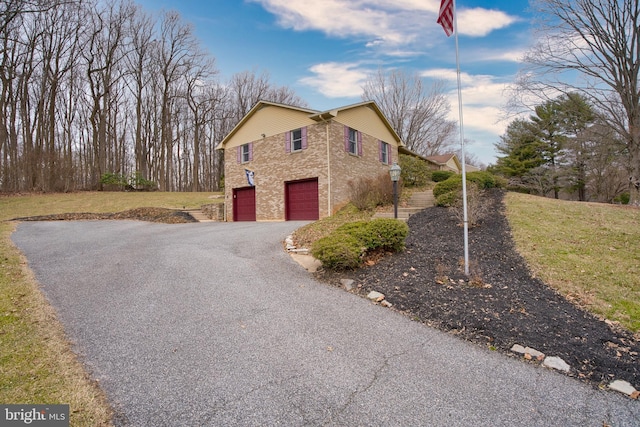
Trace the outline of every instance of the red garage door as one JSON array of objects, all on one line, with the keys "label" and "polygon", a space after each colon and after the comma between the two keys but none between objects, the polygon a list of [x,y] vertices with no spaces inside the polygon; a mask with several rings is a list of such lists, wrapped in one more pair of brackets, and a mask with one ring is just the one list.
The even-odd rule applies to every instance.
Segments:
[{"label": "red garage door", "polygon": [[315,220],[319,219],[318,184],[317,178],[308,180],[289,182],[285,184],[286,187],[285,192],[286,220]]},{"label": "red garage door", "polygon": [[233,189],[233,221],[256,221],[255,187],[243,188]]}]

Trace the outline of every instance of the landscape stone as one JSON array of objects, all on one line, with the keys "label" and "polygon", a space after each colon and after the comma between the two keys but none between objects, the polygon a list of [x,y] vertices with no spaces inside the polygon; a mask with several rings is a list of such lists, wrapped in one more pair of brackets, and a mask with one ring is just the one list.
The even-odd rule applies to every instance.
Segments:
[{"label": "landscape stone", "polygon": [[629,383],[626,381],[620,380],[616,380],[611,383],[610,383],[608,387],[613,390],[620,392],[629,396],[631,396],[635,393],[637,393],[636,389]]},{"label": "landscape stone", "polygon": [[525,350],[525,353],[530,354],[532,357],[540,359],[545,357],[544,353],[541,352],[535,349],[528,347],[527,347],[523,350]]},{"label": "landscape stone", "polygon": [[[524,346],[518,344],[514,344],[511,349],[511,351],[521,354],[526,355],[524,356],[528,359],[535,358],[539,360],[541,360],[545,357],[544,353],[541,352],[533,348],[527,347],[522,347]],[[531,357],[526,357],[527,355]]]},{"label": "landscape stone", "polygon": [[525,349],[522,345],[518,344],[514,344],[511,349],[512,352],[516,352],[517,353],[522,354],[526,353]]},{"label": "landscape stone", "polygon": [[367,296],[367,298],[373,301],[378,302],[382,301],[385,297],[384,294],[380,293],[376,291],[371,291]]},{"label": "landscape stone", "polygon": [[354,281],[351,279],[341,279],[340,282],[343,287],[348,291],[352,290]]},{"label": "landscape stone", "polygon": [[569,372],[570,368],[570,366],[562,359],[558,357],[552,356],[551,356],[544,359],[543,366],[544,366],[564,372]]}]

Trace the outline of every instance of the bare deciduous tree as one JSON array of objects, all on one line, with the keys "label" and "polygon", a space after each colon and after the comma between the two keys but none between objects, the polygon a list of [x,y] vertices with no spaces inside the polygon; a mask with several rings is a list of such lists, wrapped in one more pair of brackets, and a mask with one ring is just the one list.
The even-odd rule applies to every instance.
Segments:
[{"label": "bare deciduous tree", "polygon": [[456,122],[447,119],[451,107],[445,95],[443,82],[439,81],[434,82],[429,88],[425,88],[419,76],[415,75],[409,75],[399,70],[393,70],[386,73],[381,69],[364,83],[362,99],[375,101],[409,150],[427,156],[442,154],[453,150],[453,138],[456,127]]},{"label": "bare deciduous tree", "polygon": [[223,173],[223,156],[215,147],[259,99],[304,106],[304,102],[289,88],[273,85],[266,74],[240,73],[227,85],[218,83],[213,57],[204,52],[191,27],[175,11],[149,15],[129,0],[7,0],[0,3],[0,191],[71,191],[79,189],[99,189],[104,183],[122,188],[127,184],[147,189],[157,184],[164,190],[220,190]]},{"label": "bare deciduous tree", "polygon": [[525,57],[528,66],[521,74],[518,84],[519,103],[526,97],[548,96],[555,98],[560,93],[578,92],[597,108],[606,122],[616,131],[625,142],[628,154],[628,165],[630,176],[631,203],[640,205],[640,87],[639,83],[640,63],[640,2],[636,0],[537,0],[534,4],[535,10],[542,19],[540,26],[540,39]]}]

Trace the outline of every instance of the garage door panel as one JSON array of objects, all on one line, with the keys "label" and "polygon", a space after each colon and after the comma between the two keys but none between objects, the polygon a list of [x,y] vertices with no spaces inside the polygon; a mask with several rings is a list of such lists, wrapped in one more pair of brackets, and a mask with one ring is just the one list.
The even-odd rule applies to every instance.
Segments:
[{"label": "garage door panel", "polygon": [[245,188],[234,189],[233,197],[234,221],[256,221],[256,210],[255,191],[255,187],[249,187]]},{"label": "garage door panel", "polygon": [[287,220],[315,220],[319,219],[318,184],[318,179],[290,182],[286,183],[286,204]]}]

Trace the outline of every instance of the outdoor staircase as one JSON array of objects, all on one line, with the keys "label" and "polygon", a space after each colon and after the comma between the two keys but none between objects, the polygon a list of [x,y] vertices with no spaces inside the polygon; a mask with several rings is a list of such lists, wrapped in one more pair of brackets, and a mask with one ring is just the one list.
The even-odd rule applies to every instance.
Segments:
[{"label": "outdoor staircase", "polygon": [[200,209],[185,209],[187,210],[182,211],[191,215],[191,216],[199,222],[213,222],[215,221],[211,219]]},{"label": "outdoor staircase", "polygon": [[[398,207],[398,219],[401,220],[407,221],[410,216],[424,209],[435,205],[435,198],[432,191],[430,190],[423,192],[414,192],[408,201],[407,207]],[[394,218],[393,206],[390,211],[378,212],[374,215],[374,218]]]}]

